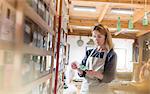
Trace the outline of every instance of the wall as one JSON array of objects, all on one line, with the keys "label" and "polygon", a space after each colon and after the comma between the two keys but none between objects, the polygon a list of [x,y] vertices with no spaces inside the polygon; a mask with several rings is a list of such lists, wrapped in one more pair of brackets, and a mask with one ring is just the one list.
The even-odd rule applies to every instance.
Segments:
[{"label": "wall", "polygon": [[85,44],[89,41],[90,37],[88,37],[82,36],[81,38],[84,42],[83,46],[79,47],[77,44],[78,39],[79,41],[79,36],[68,36],[68,40],[67,40],[70,45],[70,50],[69,57],[70,55],[69,60],[69,62],[76,61],[79,63],[81,63],[81,62],[84,57],[85,53],[85,49],[87,45]]},{"label": "wall", "polygon": [[132,63],[133,59],[132,61],[133,55],[132,57],[133,53],[133,44],[134,40],[128,39],[113,39],[113,42],[115,46],[114,47],[115,51],[117,54],[117,71],[120,72],[129,72],[133,71],[133,61]]}]

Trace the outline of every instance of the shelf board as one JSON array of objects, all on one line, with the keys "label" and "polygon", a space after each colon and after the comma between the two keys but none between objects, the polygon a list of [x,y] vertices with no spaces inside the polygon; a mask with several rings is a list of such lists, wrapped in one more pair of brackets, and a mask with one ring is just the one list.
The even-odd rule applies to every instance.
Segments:
[{"label": "shelf board", "polygon": [[150,29],[149,31],[142,31],[137,33],[136,36],[137,37],[139,37],[145,34],[150,33]]},{"label": "shelf board", "polygon": [[[121,38],[121,37],[124,38],[134,39],[138,37],[143,36],[145,34],[150,33],[150,29],[149,31],[123,31],[117,32],[117,31],[112,33],[113,37],[117,38],[117,37]],[[119,36],[120,36],[120,37],[119,37]]]},{"label": "shelf board", "polygon": [[9,41],[4,40],[0,40],[0,49],[7,50],[13,50],[14,48],[14,43]]},{"label": "shelf board", "polygon": [[[47,30],[45,31],[52,33],[50,34],[54,34],[54,32],[49,30],[51,29],[50,28],[46,22],[34,11],[32,7],[30,7],[30,5],[26,2],[28,1],[24,0],[21,2],[25,4],[23,4],[24,6],[24,10],[25,16],[29,17],[31,19],[40,26],[41,26],[42,29]],[[14,9],[15,8],[11,7],[11,5],[14,6],[16,2],[16,0],[8,0],[6,1],[10,4],[7,4],[12,8],[10,9]],[[54,9],[54,8],[52,8],[52,9],[55,14]],[[49,2],[47,0],[44,1]],[[51,5],[53,4],[49,5],[52,7]]]},{"label": "shelf board", "polygon": [[118,31],[120,32],[117,31],[113,34],[116,36],[120,34],[135,34],[139,32],[140,31]]},{"label": "shelf board", "polygon": [[44,49],[30,46],[26,45],[25,45],[23,49],[23,52],[26,53],[34,55],[38,55],[42,56],[53,55],[52,50],[48,51]]},{"label": "shelf board", "polygon": [[[53,54],[52,49],[51,49],[48,51],[44,49],[31,46],[27,45],[24,45],[22,50],[24,54],[25,53],[35,55],[45,56],[50,55],[52,56]],[[12,42],[8,41],[0,40],[0,49],[5,50],[14,50],[15,48],[15,44]]]},{"label": "shelf board", "polygon": [[34,88],[34,86],[37,86],[46,81],[49,79],[51,79],[52,75],[50,73],[46,75],[45,76],[38,79],[34,81],[29,84],[26,85],[22,87],[11,89],[3,89],[1,90],[0,88],[0,94],[26,94]]},{"label": "shelf board", "polygon": [[46,22],[34,11],[32,7],[30,7],[30,6],[26,1],[24,4],[24,10],[25,16],[29,17],[31,19],[36,23],[43,29],[51,33],[52,34],[54,34],[54,32],[49,30],[51,29],[50,28]]},{"label": "shelf board", "polygon": [[114,35],[117,36],[121,34],[132,34],[136,36],[137,37],[139,37],[145,34],[150,33],[150,29],[149,31],[125,31],[115,32]]},{"label": "shelf board", "polygon": [[52,74],[49,73],[49,74],[34,81],[27,85],[23,87],[22,91],[26,91],[25,92],[29,91],[35,86],[37,86],[46,81],[49,79],[51,79],[52,75]]},{"label": "shelf board", "polygon": [[5,1],[9,3],[8,6],[10,4],[13,8],[14,10],[15,6],[16,0],[7,0]]}]

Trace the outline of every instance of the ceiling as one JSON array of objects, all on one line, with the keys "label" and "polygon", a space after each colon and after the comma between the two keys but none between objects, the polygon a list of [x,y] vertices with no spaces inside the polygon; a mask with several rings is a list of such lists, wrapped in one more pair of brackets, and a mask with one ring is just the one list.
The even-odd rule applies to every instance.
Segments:
[{"label": "ceiling", "polygon": [[[124,14],[112,13],[112,10],[116,10],[114,9],[121,10],[128,10],[133,12],[132,17],[133,15],[134,30],[138,30],[140,32],[145,31],[149,31],[150,29],[150,25],[146,26],[143,26],[142,23],[142,19],[144,15],[144,10],[148,12],[150,12],[150,0],[69,0],[69,33],[67,34],[72,35],[91,36],[91,27],[98,23],[102,23],[102,24],[107,26],[112,34],[113,36],[117,37],[134,38],[136,37],[135,32],[131,32],[125,33],[126,30],[127,32],[128,26],[128,20],[130,19],[130,15],[132,14]],[[116,34],[116,28],[117,20],[120,15],[121,21],[121,26],[123,32],[124,30],[124,33],[118,34]],[[90,7],[90,9],[94,9],[90,11],[80,11],[76,9],[74,9],[78,7]],[[150,15],[148,15],[148,18],[150,22]]]}]

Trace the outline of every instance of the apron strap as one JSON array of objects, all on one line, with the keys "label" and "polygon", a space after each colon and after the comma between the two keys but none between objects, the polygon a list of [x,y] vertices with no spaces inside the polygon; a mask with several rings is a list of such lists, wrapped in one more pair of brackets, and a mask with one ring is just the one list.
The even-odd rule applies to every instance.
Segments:
[{"label": "apron strap", "polygon": [[91,56],[96,49],[96,48],[92,50],[86,61],[86,66],[90,65],[89,64],[88,59],[89,61],[89,57],[91,57]]}]

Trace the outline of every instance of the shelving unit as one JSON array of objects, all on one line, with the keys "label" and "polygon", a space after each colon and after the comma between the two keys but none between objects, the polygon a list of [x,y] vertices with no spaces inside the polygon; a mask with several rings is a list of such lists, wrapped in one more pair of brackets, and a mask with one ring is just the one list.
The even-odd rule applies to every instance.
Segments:
[{"label": "shelving unit", "polygon": [[65,66],[66,62],[66,54],[67,39],[68,27],[67,29],[68,19],[70,18],[66,18],[69,16],[67,16],[68,14],[68,10],[67,12],[68,8],[66,7],[67,5],[68,0],[66,3],[66,0],[58,0],[57,10],[58,9],[56,12],[58,16],[58,21],[59,21],[56,26],[58,25],[57,29],[58,31],[56,34],[56,35],[57,50],[55,51],[57,51],[56,58],[56,64],[55,79],[54,90],[54,94],[62,94],[64,87],[64,73],[66,65]]},{"label": "shelving unit", "polygon": [[[51,0],[44,0],[43,5],[44,7],[47,7],[50,12],[48,14],[48,21],[45,21],[34,9],[32,5],[31,7],[28,1],[30,0],[26,0],[0,0],[0,8],[1,6],[0,13],[0,31],[2,31],[6,32],[6,30],[2,29],[1,28],[3,28],[3,24],[1,19],[5,18],[8,19],[8,24],[12,21],[11,17],[13,12],[11,11],[14,11],[14,23],[15,24],[11,25],[14,29],[15,27],[14,33],[8,26],[9,34],[10,32],[13,36],[11,40],[6,39],[6,40],[0,37],[0,50],[1,60],[2,58],[0,65],[0,93],[3,94],[38,94],[34,92],[39,90],[34,89],[34,87],[37,87],[47,81],[50,87],[50,82],[49,80],[52,78],[51,64],[53,64],[52,58],[54,58],[54,53],[52,41],[54,40],[55,33],[53,29],[53,25],[49,25],[54,23],[52,19],[56,14],[55,15],[55,10],[52,5],[53,5]],[[30,22],[27,27],[25,21],[28,17],[30,21]],[[38,28],[38,31],[34,30],[34,28]],[[48,86],[49,90],[48,94],[49,93],[51,88],[49,87]],[[34,26],[39,26],[37,27],[32,27]],[[44,6],[45,3],[47,6]],[[2,33],[0,32],[1,37]],[[45,12],[46,12],[46,8],[45,8]],[[30,43],[26,43],[26,41],[28,42]],[[36,46],[39,45],[40,43],[40,46]]]},{"label": "shelving unit", "polygon": [[12,50],[14,46],[14,43],[7,41],[6,41],[2,40],[4,41],[0,40],[0,45],[1,43],[0,48],[1,49],[8,50]]},{"label": "shelving unit", "polygon": [[52,31],[50,31],[50,28],[46,22],[33,10],[29,5],[29,3],[28,5],[26,1],[24,4],[25,10],[25,15],[27,16],[40,26],[42,26],[40,27],[44,29],[48,32],[51,32],[53,34],[55,33]]}]

